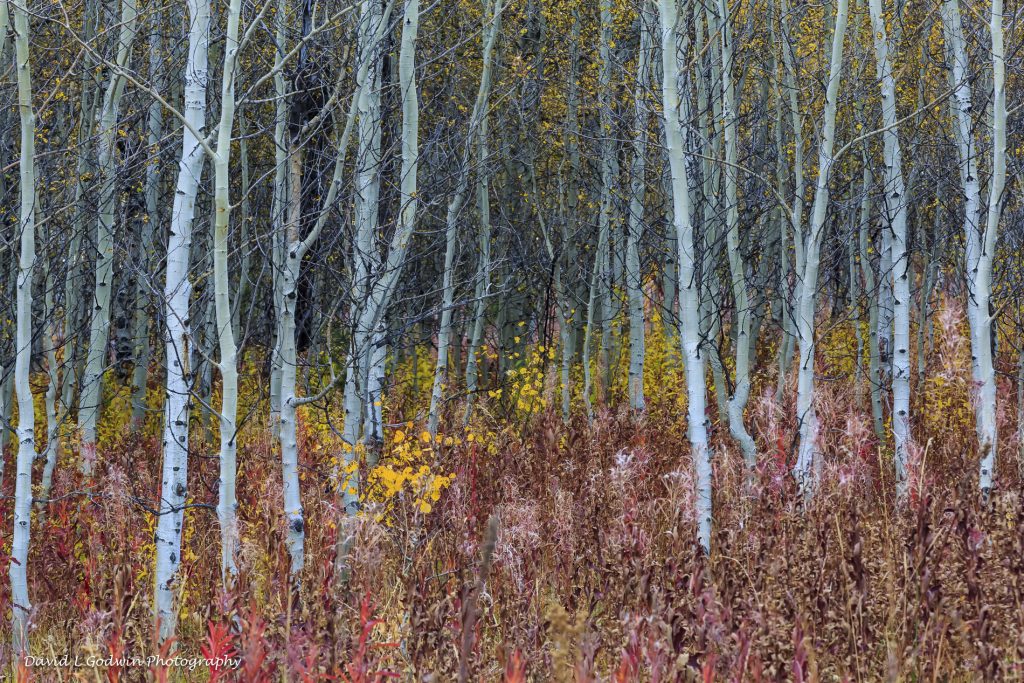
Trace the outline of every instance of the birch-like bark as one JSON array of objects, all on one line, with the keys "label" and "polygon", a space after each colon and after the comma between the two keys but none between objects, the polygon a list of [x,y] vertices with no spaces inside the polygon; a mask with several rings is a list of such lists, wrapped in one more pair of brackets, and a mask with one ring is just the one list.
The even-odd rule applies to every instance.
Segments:
[{"label": "birch-like bark", "polygon": [[184,129],[168,241],[164,296],[166,386],[160,504],[155,537],[156,552],[155,607],[161,641],[172,637],[176,629],[177,611],[175,604],[176,580],[181,559],[181,542],[184,504],[186,500],[189,440],[188,431],[192,384],[189,309],[192,287],[189,272],[193,222],[199,182],[205,158],[201,143],[196,134],[204,130],[207,94],[210,12],[208,0],[188,0],[189,36],[187,58],[184,76],[184,118],[188,125]]},{"label": "birch-like bark", "polygon": [[892,374],[893,396],[892,423],[895,446],[894,459],[897,497],[902,498],[907,494],[909,449],[912,436],[910,432],[910,280],[909,258],[907,252],[907,206],[898,129],[898,117],[896,105],[896,85],[890,57],[890,46],[882,8],[882,0],[869,0],[876,68],[880,86],[884,151],[883,165],[885,174],[884,205],[886,217],[884,228],[891,232],[891,274],[885,273],[886,279],[892,283],[893,301],[893,343]]},{"label": "birch-like bark", "polygon": [[577,269],[575,241],[579,223],[581,161],[580,148],[579,103],[580,99],[579,60],[581,28],[580,12],[578,7],[572,10],[572,27],[569,50],[570,59],[565,133],[564,138],[569,168],[566,191],[559,194],[563,198],[561,207],[564,218],[560,221],[563,236],[561,261],[558,265],[557,282],[562,283],[560,287],[562,299],[559,303],[561,334],[561,409],[563,423],[568,424],[571,414],[571,369],[576,352],[577,326],[578,315],[572,304],[574,298],[564,283],[568,273]]},{"label": "birch-like bark", "polygon": [[779,357],[779,383],[775,399],[781,404],[784,399],[786,384],[792,365],[793,350],[797,340],[795,307],[792,302],[799,302],[802,283],[804,234],[803,220],[805,185],[804,162],[803,115],[799,100],[799,91],[796,85],[797,70],[789,18],[788,0],[780,0],[781,12],[783,84],[788,96],[788,107],[791,120],[794,152],[793,171],[793,193],[789,220],[795,257],[796,277],[791,292],[789,280],[791,267],[788,249],[783,248],[782,256],[783,292],[787,300],[783,328],[784,335]]},{"label": "birch-like bark", "polygon": [[977,331],[972,337],[978,362],[978,397],[979,485],[986,497],[994,486],[998,440],[996,412],[997,394],[994,360],[993,310],[990,306],[992,272],[1002,208],[1002,201],[1006,178],[1006,122],[1005,59],[1003,25],[1003,0],[992,0],[990,23],[993,84],[992,115],[992,160],[987,219],[974,275],[978,309],[977,320]]},{"label": "birch-like bark", "polygon": [[800,439],[797,461],[792,472],[806,496],[813,492],[821,462],[817,452],[818,422],[814,404],[815,381],[814,372],[815,350],[815,309],[820,260],[820,251],[829,197],[829,181],[832,171],[838,96],[843,60],[843,48],[848,16],[848,0],[838,0],[832,42],[829,77],[827,86],[819,153],[817,182],[810,227],[806,239],[801,287],[796,318],[800,354],[798,374],[797,417],[800,428]]},{"label": "birch-like bark", "polygon": [[[878,263],[878,269],[879,275],[877,296],[878,302],[877,341],[878,339],[880,380],[882,384],[879,391],[892,378],[893,362],[894,294],[892,278],[893,270],[893,236],[888,224],[880,232],[880,243]],[[888,206],[888,200],[883,205],[883,211]]]},{"label": "birch-like bark", "polygon": [[98,164],[101,182],[100,189],[95,268],[95,289],[92,299],[89,344],[80,400],[79,423],[81,434],[81,470],[87,476],[91,476],[96,458],[97,424],[102,396],[102,378],[105,371],[109,333],[111,295],[113,279],[114,221],[117,182],[115,145],[120,104],[127,80],[122,73],[130,60],[132,44],[136,33],[138,12],[136,0],[122,0],[117,48],[115,62],[105,94],[99,120],[98,135]]},{"label": "birch-like bark", "polygon": [[288,161],[290,183],[288,190],[288,212],[285,223],[285,263],[279,277],[283,286],[282,308],[278,326],[278,332],[281,374],[280,381],[281,398],[280,411],[280,442],[282,462],[284,512],[286,525],[286,541],[291,561],[289,574],[292,579],[298,581],[304,565],[305,518],[302,505],[298,464],[296,380],[298,360],[296,346],[296,308],[302,253],[299,232],[302,215],[302,171],[304,160],[303,150],[293,134]]},{"label": "birch-like bark", "polygon": [[367,388],[369,364],[373,339],[378,324],[370,324],[362,319],[375,317],[376,311],[368,311],[371,302],[366,300],[371,288],[372,269],[379,260],[376,254],[376,240],[379,212],[381,138],[380,63],[379,42],[375,39],[385,22],[379,3],[368,0],[362,0],[358,29],[358,63],[366,66],[357,75],[358,101],[358,140],[355,164],[355,234],[353,250],[352,300],[354,309],[351,348],[347,365],[344,405],[345,413],[344,438],[355,458],[360,443],[368,393]]},{"label": "birch-like bark", "polygon": [[[283,264],[276,280],[279,287],[280,310],[277,320],[277,353],[279,365],[280,412],[277,421],[282,463],[283,497],[287,545],[291,561],[290,576],[297,582],[304,566],[305,520],[301,497],[297,432],[298,408],[322,396],[298,398],[297,385],[298,352],[296,345],[296,308],[299,281],[303,259],[322,231],[334,206],[342,182],[350,139],[370,62],[364,61],[357,66],[356,88],[353,94],[345,124],[337,142],[338,153],[328,190],[312,227],[307,235],[301,236],[304,153],[301,143],[313,123],[330,109],[326,105],[313,120],[305,120],[297,113],[293,118],[288,153],[288,186],[281,194],[287,198],[288,209],[283,237]],[[375,41],[382,39],[383,21],[374,36]],[[299,65],[300,73],[307,66],[303,56]],[[310,26],[304,22],[304,30]]]},{"label": "birch-like bark", "polygon": [[685,93],[681,93],[678,84],[681,75],[680,58],[685,51],[675,0],[659,0],[663,69],[662,90],[666,145],[672,176],[673,223],[677,234],[681,323],[680,334],[686,374],[688,405],[688,434],[696,478],[696,502],[698,522],[698,540],[705,552],[710,552],[712,517],[712,476],[705,409],[705,375],[699,323],[700,307],[699,284],[696,277],[696,242],[693,222],[686,154],[683,138],[684,122],[689,113]]},{"label": "birch-like bark", "polygon": [[993,60],[993,163],[990,184],[989,212],[983,235],[980,222],[981,198],[974,127],[970,69],[965,44],[958,0],[945,0],[943,4],[944,35],[951,67],[950,73],[952,88],[951,106],[956,120],[954,130],[964,202],[965,264],[968,296],[967,311],[971,334],[973,380],[976,387],[975,413],[980,463],[979,485],[984,493],[991,488],[994,477],[997,432],[995,418],[995,382],[991,344],[991,321],[989,307],[991,292],[991,269],[1005,177],[1005,67],[1003,48],[1001,0],[994,0],[990,16]]},{"label": "birch-like bark", "polygon": [[[275,157],[275,170],[271,212],[271,249],[273,294],[272,298],[276,320],[280,321],[284,313],[284,290],[283,275],[285,267],[284,246],[284,228],[288,194],[287,160],[288,142],[287,121],[288,117],[287,88],[284,67],[284,62],[287,46],[286,18],[287,14],[287,0],[277,0],[274,19],[276,48],[274,61],[275,113],[274,143]],[[270,430],[272,435],[279,435],[282,403],[281,394],[282,368],[280,355],[281,337],[277,333],[271,355],[269,396]]]},{"label": "birch-like bark", "polygon": [[[82,243],[86,230],[87,221],[85,179],[92,171],[92,132],[96,109],[99,105],[101,90],[95,82],[95,61],[91,52],[84,55],[80,82],[80,115],[77,136],[78,153],[76,167],[75,198],[75,212],[72,223],[73,234],[64,281],[63,330],[63,340],[69,340],[77,337],[83,315],[81,287],[76,281],[81,277],[82,263]],[[82,373],[80,344],[70,344],[65,347],[65,368],[60,403],[63,423],[71,411],[76,391],[81,389],[80,377]],[[99,6],[98,0],[86,0],[83,7],[83,22],[81,39],[87,43],[94,39],[97,30]]]},{"label": "birch-like bark", "polygon": [[744,414],[750,391],[750,365],[752,317],[739,233],[739,207],[737,195],[738,144],[738,114],[732,73],[734,65],[734,53],[727,0],[719,0],[721,52],[721,83],[723,98],[723,135],[725,143],[725,161],[724,176],[726,211],[726,240],[735,315],[735,378],[733,390],[728,404],[730,433],[740,447],[747,467],[752,470],[756,465],[756,445],[744,424]]},{"label": "birch-like bark", "polygon": [[18,407],[16,476],[12,542],[9,572],[11,585],[12,651],[18,657],[28,651],[28,618],[31,612],[27,578],[31,523],[32,481],[32,464],[35,457],[34,408],[29,378],[32,349],[32,286],[36,259],[35,246],[35,119],[32,98],[32,79],[29,46],[29,13],[24,0],[10,0],[10,13],[13,17],[14,41],[14,67],[17,74],[18,104],[21,131],[20,170],[20,248],[16,298],[15,375],[14,381]]},{"label": "birch-like bark", "polygon": [[231,0],[227,7],[221,90],[221,113],[217,132],[216,153],[213,160],[215,175],[215,220],[213,238],[214,300],[219,351],[218,367],[221,377],[222,398],[219,418],[220,464],[217,512],[221,535],[221,574],[225,587],[237,573],[235,556],[238,539],[236,503],[238,382],[237,349],[233,331],[230,295],[229,257],[230,197],[230,176],[231,144],[235,110],[235,88],[239,43],[241,0]]},{"label": "birch-like bark", "polygon": [[973,108],[969,66],[964,39],[958,0],[944,0],[943,7],[944,34],[952,90],[950,105],[955,122],[954,135],[958,153],[958,167],[964,199],[964,221],[967,298],[967,312],[971,331],[972,355],[972,374],[975,385],[979,384],[978,360],[974,337],[978,325],[975,269],[980,249],[980,228],[981,192],[974,135]]},{"label": "birch-like bark", "polygon": [[492,79],[492,59],[494,46],[500,31],[501,0],[495,0],[492,6],[483,49],[481,77],[476,98],[469,123],[466,142],[455,191],[447,207],[446,224],[446,244],[443,275],[441,317],[438,338],[438,347],[428,420],[428,431],[435,436],[439,425],[441,399],[447,378],[448,354],[452,332],[452,320],[454,301],[454,262],[458,223],[469,187],[471,151],[481,122],[486,115]]},{"label": "birch-like bark", "polygon": [[626,239],[625,280],[628,300],[630,340],[630,357],[628,381],[630,408],[638,413],[645,411],[644,383],[645,339],[644,300],[639,248],[644,226],[644,203],[646,183],[645,179],[648,127],[647,93],[650,87],[651,51],[650,13],[645,6],[639,12],[640,36],[634,94],[633,156],[631,170],[630,205]]}]

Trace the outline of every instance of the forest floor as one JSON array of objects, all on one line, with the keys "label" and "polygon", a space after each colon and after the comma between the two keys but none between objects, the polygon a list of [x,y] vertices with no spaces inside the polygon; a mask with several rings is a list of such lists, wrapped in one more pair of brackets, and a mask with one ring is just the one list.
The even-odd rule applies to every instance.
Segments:
[{"label": "forest floor", "polygon": [[[461,427],[462,406],[451,406],[450,422],[459,426],[432,440],[415,418],[424,398],[424,383],[407,383],[385,405],[390,423],[380,466],[365,475],[364,513],[353,519],[340,515],[331,483],[345,456],[323,413],[308,410],[300,434],[306,525],[306,562],[299,586],[289,589],[279,462],[261,415],[252,418],[239,445],[240,574],[227,590],[220,576],[216,447],[197,422],[189,473],[191,506],[186,516],[177,641],[157,647],[152,618],[154,505],[161,467],[157,428],[128,429],[123,391],[109,399],[98,474],[87,482],[78,473],[72,448],[66,449],[45,519],[36,516],[29,570],[32,611],[31,653],[40,657],[71,656],[69,666],[28,666],[5,655],[4,669],[27,680],[344,681],[829,681],[1024,680],[1024,508],[1020,503],[1012,406],[1001,412],[1000,488],[985,502],[978,497],[970,401],[971,381],[961,319],[940,320],[924,379],[915,382],[916,448],[908,501],[894,502],[890,447],[874,435],[867,393],[843,359],[851,331],[825,338],[820,409],[824,463],[813,500],[798,494],[789,474],[795,425],[791,399],[774,401],[774,377],[759,377],[747,416],[760,448],[760,469],[748,474],[723,428],[715,428],[713,540],[710,558],[697,545],[682,379],[669,345],[653,339],[648,360],[648,411],[641,419],[615,407],[564,424],[555,408],[552,372],[534,373],[551,359],[544,347],[535,347],[500,391],[479,399],[470,426]],[[164,663],[118,666],[117,658],[162,655],[241,658],[240,669]],[[4,528],[10,529],[12,476],[4,478]],[[10,611],[9,585],[2,582],[0,609]],[[622,387],[612,387],[607,404],[620,404]]]}]

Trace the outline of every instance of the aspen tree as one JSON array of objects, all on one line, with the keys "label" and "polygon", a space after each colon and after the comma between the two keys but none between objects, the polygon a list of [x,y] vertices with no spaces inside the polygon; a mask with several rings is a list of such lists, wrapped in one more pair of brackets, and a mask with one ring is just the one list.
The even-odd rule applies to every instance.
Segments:
[{"label": "aspen tree", "polygon": [[[327,114],[334,97],[322,109],[320,114],[307,121],[297,113],[293,115],[288,154],[288,213],[285,224],[284,241],[285,264],[276,282],[283,289],[278,295],[282,304],[277,326],[277,349],[281,366],[280,381],[281,403],[278,435],[281,448],[285,522],[287,530],[287,544],[291,560],[290,573],[294,580],[298,578],[304,565],[305,519],[301,501],[297,432],[297,408],[323,398],[337,380],[331,365],[332,381],[317,395],[297,397],[297,382],[298,352],[296,346],[296,317],[297,291],[303,259],[322,232],[341,187],[349,143],[370,63],[366,60],[357,66],[357,86],[353,94],[346,121],[337,144],[338,152],[328,190],[312,228],[304,236],[300,231],[302,219],[302,183],[304,152],[301,142],[311,127]],[[378,43],[383,39],[384,19],[373,36]],[[300,75],[307,66],[302,55],[298,69]],[[304,21],[304,41],[310,28]]]},{"label": "aspen tree", "polygon": [[[280,321],[284,314],[284,288],[282,279],[285,267],[284,250],[284,228],[288,197],[287,157],[288,147],[287,122],[288,118],[287,89],[284,67],[284,62],[287,46],[286,18],[287,14],[287,0],[276,0],[274,22],[276,47],[274,57],[275,123],[274,132],[275,170],[271,204],[271,248],[273,296],[272,301],[276,320]],[[280,355],[281,336],[276,334],[272,352],[269,390],[270,430],[275,437],[280,433],[282,367]]]},{"label": "aspen tree", "polygon": [[735,380],[728,407],[730,433],[740,447],[748,469],[756,467],[756,449],[754,441],[744,425],[744,414],[750,391],[750,368],[752,313],[747,283],[746,268],[741,250],[739,231],[739,208],[737,194],[738,146],[738,114],[733,80],[734,52],[727,0],[719,0],[718,9],[721,15],[718,27],[721,44],[721,80],[723,111],[722,127],[725,146],[725,165],[723,176],[725,188],[726,236],[727,253],[735,314]]},{"label": "aspen tree", "polygon": [[705,552],[710,552],[712,517],[711,467],[705,410],[706,388],[699,319],[700,309],[699,284],[696,277],[696,238],[691,206],[686,152],[683,139],[684,122],[689,116],[687,95],[678,88],[681,71],[680,58],[686,54],[685,34],[680,30],[678,12],[675,0],[659,0],[662,57],[663,63],[662,93],[666,143],[672,178],[673,223],[677,234],[679,273],[680,319],[680,337],[685,365],[688,406],[688,434],[696,477],[696,500],[698,523],[698,539]]},{"label": "aspen tree", "polygon": [[161,479],[161,494],[156,532],[155,607],[161,641],[171,637],[176,630],[177,612],[175,604],[176,584],[181,558],[181,542],[187,487],[189,440],[188,432],[192,387],[190,314],[189,310],[192,288],[189,272],[193,222],[200,179],[205,160],[203,142],[196,136],[204,132],[207,98],[210,9],[208,0],[189,0],[187,58],[184,74],[184,129],[168,240],[164,292],[166,388],[164,407],[163,455]]},{"label": "aspen tree", "polygon": [[475,139],[487,114],[492,77],[492,57],[496,41],[500,31],[501,0],[494,0],[490,12],[485,15],[490,17],[489,25],[486,30],[483,51],[481,76],[476,99],[471,113],[461,165],[457,177],[455,191],[447,206],[445,240],[446,245],[443,272],[441,317],[438,335],[438,347],[428,419],[428,430],[431,435],[436,435],[439,423],[440,404],[447,376],[449,347],[452,334],[452,318],[454,303],[454,262],[458,223],[468,190],[471,167],[470,162]]},{"label": "aspen tree", "polygon": [[[990,16],[993,91],[991,121],[992,133],[992,155],[987,218],[974,271],[977,305],[976,332],[972,337],[977,358],[979,386],[977,398],[978,409],[979,469],[979,488],[987,496],[995,482],[998,439],[996,378],[994,369],[993,318],[991,282],[1006,178],[1007,153],[1006,126],[1006,72],[1003,26],[1003,0],[992,0]],[[968,267],[972,265],[969,258]]]},{"label": "aspen tree", "polygon": [[782,285],[787,301],[783,323],[783,339],[779,354],[779,382],[775,399],[781,403],[784,397],[787,380],[791,367],[793,352],[797,339],[795,324],[796,317],[793,302],[799,301],[803,263],[804,229],[803,223],[805,182],[803,124],[803,115],[799,100],[799,91],[796,85],[796,66],[789,17],[790,10],[787,0],[780,0],[781,18],[783,77],[783,86],[788,96],[788,103],[793,141],[793,189],[792,202],[789,210],[792,241],[795,258],[796,279],[791,291],[789,279],[792,271],[788,251],[784,248],[781,257],[781,269]]},{"label": "aspen tree", "polygon": [[[417,183],[419,161],[419,106],[415,75],[415,33],[418,23],[412,25],[400,55],[400,81],[403,111],[402,125],[401,206],[398,225],[388,244],[386,258],[376,274],[369,271],[369,264],[363,264],[358,252],[372,235],[363,231],[375,229],[377,193],[379,189],[375,159],[365,155],[377,149],[380,142],[374,140],[375,129],[379,129],[379,101],[375,102],[370,88],[377,83],[378,60],[371,30],[384,24],[390,7],[383,18],[372,9],[372,3],[364,3],[360,26],[359,61],[368,63],[369,71],[363,79],[368,90],[360,93],[359,157],[357,161],[356,208],[358,224],[355,291],[358,286],[360,295],[353,316],[353,343],[346,369],[344,406],[345,410],[345,438],[350,448],[346,458],[348,463],[355,462],[363,435],[359,431],[369,426],[362,420],[363,410],[375,409],[373,387],[367,387],[371,363],[382,367],[383,341],[381,333],[387,308],[404,269],[415,228],[418,202]],[[358,510],[358,499],[352,486],[345,486],[342,497],[345,510],[351,515]],[[418,21],[418,4],[412,7],[413,15]]]},{"label": "aspen tree", "polygon": [[235,110],[235,86],[237,70],[241,0],[231,0],[227,7],[221,90],[221,112],[216,141],[216,153],[213,159],[215,175],[215,221],[213,237],[214,293],[219,358],[217,364],[221,377],[221,405],[219,418],[220,452],[219,456],[220,468],[217,511],[221,532],[221,574],[225,582],[236,573],[235,550],[237,544],[236,459],[237,442],[238,384],[237,351],[232,324],[228,248],[228,233],[231,213],[229,176],[232,134]]},{"label": "aspen tree", "polygon": [[882,0],[868,0],[874,44],[876,70],[880,86],[883,131],[885,186],[884,190],[885,229],[889,235],[890,245],[891,270],[882,274],[891,285],[893,297],[893,322],[892,369],[893,399],[892,420],[895,445],[896,494],[901,498],[907,494],[909,449],[911,439],[910,428],[910,270],[907,249],[907,206],[896,107],[896,86],[890,54],[890,45],[882,8]]},{"label": "aspen tree", "polygon": [[616,153],[616,142],[613,130],[613,99],[612,82],[613,66],[611,50],[613,46],[613,22],[611,0],[599,0],[600,32],[599,54],[601,63],[598,88],[599,97],[600,153],[599,163],[601,183],[598,234],[588,300],[584,345],[584,395],[588,416],[593,417],[593,409],[590,398],[592,377],[590,367],[590,349],[598,305],[601,313],[601,327],[600,350],[598,358],[598,393],[599,403],[603,404],[606,398],[610,357],[610,335],[612,323],[611,240],[613,205],[613,185],[617,174]]},{"label": "aspen tree", "polygon": [[137,27],[138,10],[136,0],[122,0],[116,55],[99,115],[97,146],[100,188],[95,267],[95,290],[91,299],[89,344],[81,393],[79,416],[79,427],[81,431],[81,468],[84,474],[91,475],[96,459],[96,430],[102,396],[102,379],[105,372],[110,321],[111,295],[113,282],[114,218],[117,185],[116,162],[116,139],[120,105],[127,81],[123,71],[128,65]]},{"label": "aspen tree", "polygon": [[24,0],[9,0],[0,21],[0,28],[6,33],[9,17],[13,17],[14,47],[14,66],[17,76],[17,103],[21,127],[20,174],[19,254],[16,299],[15,374],[14,383],[18,406],[16,475],[10,565],[12,632],[12,651],[18,656],[28,651],[28,619],[32,608],[28,592],[28,564],[31,526],[32,490],[32,464],[36,454],[34,408],[29,378],[32,350],[32,288],[36,263],[35,232],[36,175],[35,168],[35,117],[32,96],[32,71],[29,46],[29,12]]},{"label": "aspen tree", "polygon": [[[881,442],[884,438],[883,413],[881,398],[881,383],[878,341],[878,322],[879,308],[877,296],[868,296],[868,355],[869,359],[868,376],[874,433]],[[872,180],[870,168],[865,153],[863,163],[862,196],[858,228],[858,244],[861,268],[865,283],[865,289],[869,294],[876,291],[875,271],[871,258],[870,242],[868,231],[872,207],[871,196]]]},{"label": "aspen tree", "polygon": [[823,239],[829,195],[829,181],[835,160],[833,156],[839,88],[843,63],[843,48],[848,16],[848,0],[837,0],[832,43],[829,76],[827,84],[818,162],[818,175],[810,225],[805,238],[801,284],[796,318],[799,347],[797,418],[800,427],[798,457],[792,472],[806,495],[813,492],[821,462],[817,451],[818,421],[814,403],[815,399],[815,320],[821,244]]},{"label": "aspen tree", "polygon": [[958,153],[958,164],[964,198],[965,274],[968,295],[967,308],[971,337],[973,379],[976,386],[975,413],[979,453],[979,486],[985,494],[992,488],[995,474],[997,439],[995,378],[990,337],[992,322],[990,309],[992,265],[996,244],[1006,170],[1005,56],[1003,47],[1002,0],[993,0],[990,16],[993,68],[992,143],[992,172],[990,180],[988,210],[985,225],[981,224],[981,194],[974,127],[970,69],[965,44],[958,0],[943,0],[944,33],[951,69],[952,96],[951,103],[955,117],[954,136]]},{"label": "aspen tree", "polygon": [[634,91],[634,115],[629,216],[626,237],[625,279],[629,311],[630,357],[628,382],[630,406],[635,412],[643,412],[645,408],[644,385],[645,336],[643,280],[640,259],[639,248],[644,227],[644,205],[646,182],[645,178],[648,128],[647,93],[650,87],[650,57],[652,42],[649,23],[651,18],[646,6],[639,12],[640,36]]},{"label": "aspen tree", "polygon": [[[94,80],[95,58],[90,51],[83,56],[83,63],[79,81],[80,95],[80,114],[77,133],[78,151],[75,172],[75,211],[72,222],[72,236],[69,257],[64,279],[63,332],[62,338],[66,341],[75,338],[83,316],[83,298],[76,280],[82,276],[83,255],[82,244],[87,223],[85,178],[92,173],[92,133],[96,110],[99,105],[102,92]],[[81,390],[81,351],[78,344],[70,344],[65,357],[65,368],[59,404],[62,411],[61,423],[70,415],[75,392]],[[100,9],[98,0],[87,0],[83,5],[83,24],[80,38],[87,42],[95,38],[99,21],[98,16]]]},{"label": "aspen tree", "polygon": [[378,228],[381,154],[380,47],[375,39],[378,31],[383,30],[385,19],[379,3],[368,0],[360,2],[360,17],[358,23],[358,62],[367,66],[356,86],[359,90],[357,156],[355,160],[355,235],[353,249],[352,301],[356,311],[353,317],[352,343],[347,366],[344,404],[345,414],[344,437],[354,456],[363,440],[364,419],[367,415],[369,398],[368,382],[373,343],[377,340],[380,322],[368,311],[366,297],[372,286],[371,280],[379,263],[375,241]]}]

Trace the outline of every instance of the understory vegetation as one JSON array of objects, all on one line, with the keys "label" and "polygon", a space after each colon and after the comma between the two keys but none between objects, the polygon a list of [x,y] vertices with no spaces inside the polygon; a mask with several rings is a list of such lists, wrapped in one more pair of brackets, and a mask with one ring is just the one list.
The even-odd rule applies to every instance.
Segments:
[{"label": "understory vegetation", "polygon": [[[692,462],[686,437],[684,383],[674,340],[653,329],[647,355],[648,413],[639,419],[621,404],[626,388],[618,383],[592,423],[580,414],[565,425],[553,406],[558,384],[542,343],[525,359],[511,360],[500,394],[482,400],[472,422],[462,429],[460,404],[451,404],[442,430],[433,438],[422,426],[423,403],[429,396],[430,365],[410,358],[396,369],[396,389],[385,398],[386,438],[380,464],[364,476],[364,513],[352,518],[340,510],[329,482],[346,449],[329,427],[336,416],[309,413],[299,427],[303,490],[308,529],[305,571],[292,590],[281,519],[279,455],[267,438],[255,384],[245,385],[242,403],[253,408],[239,438],[239,575],[226,587],[218,571],[215,438],[198,419],[193,423],[194,463],[183,548],[179,630],[175,642],[157,645],[149,604],[159,443],[151,430],[130,430],[126,388],[111,381],[101,429],[100,470],[92,482],[80,478],[70,443],[30,557],[33,610],[31,644],[34,654],[79,652],[83,667],[62,674],[137,681],[143,670],[103,666],[103,658],[167,652],[241,657],[239,670],[147,670],[152,680],[316,681],[453,680],[519,681],[902,680],[1019,679],[1024,665],[1024,515],[1015,468],[1007,466],[999,489],[985,502],[977,492],[964,322],[948,302],[941,311],[920,400],[943,408],[926,414],[915,434],[918,444],[909,499],[894,501],[890,445],[874,437],[864,384],[855,377],[856,351],[841,343],[853,330],[836,330],[818,372],[831,378],[819,400],[824,465],[817,495],[806,502],[789,473],[795,422],[792,401],[775,402],[773,375],[757,376],[751,413],[761,455],[755,474],[748,473],[728,434],[713,429],[715,526],[710,557],[697,544]],[[1005,439],[1003,462],[1017,462],[1018,442]],[[341,548],[349,555],[344,577],[338,574]],[[97,667],[83,666],[88,652],[101,660]]]}]

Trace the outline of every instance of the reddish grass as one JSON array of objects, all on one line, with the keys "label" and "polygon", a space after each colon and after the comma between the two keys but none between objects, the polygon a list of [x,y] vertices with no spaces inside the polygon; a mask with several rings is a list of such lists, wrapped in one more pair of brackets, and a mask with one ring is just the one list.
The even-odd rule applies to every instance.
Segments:
[{"label": "reddish grass", "polygon": [[[638,421],[624,411],[605,411],[592,425],[579,418],[566,425],[548,409],[517,429],[498,418],[480,418],[493,435],[491,451],[475,441],[439,449],[440,468],[455,473],[454,483],[426,516],[411,501],[395,500],[386,523],[340,516],[329,487],[330,451],[303,447],[304,499],[308,522],[306,571],[297,590],[289,590],[282,521],[279,462],[268,442],[241,451],[239,578],[227,591],[220,583],[217,518],[208,506],[189,510],[183,566],[183,612],[177,640],[161,649],[189,656],[242,657],[239,670],[79,668],[82,680],[339,681],[430,680],[534,681],[987,680],[1024,678],[1024,517],[1010,442],[1003,445],[1001,488],[985,503],[977,497],[970,426],[920,420],[913,488],[908,504],[895,504],[887,446],[876,443],[866,405],[857,405],[847,383],[823,383],[820,411],[826,466],[818,495],[809,503],[797,495],[788,473],[795,416],[766,398],[751,401],[750,420],[762,448],[760,470],[749,478],[723,429],[715,431],[715,530],[709,559],[695,545],[691,467],[685,429],[656,415]],[[151,616],[153,518],[142,506],[151,505],[158,487],[159,443],[154,437],[127,433],[100,453],[97,480],[86,482],[62,463],[45,526],[35,529],[30,565],[34,654],[157,655]],[[213,447],[197,444],[190,473],[191,496],[198,505],[215,504],[217,467]],[[22,679],[55,680],[55,670],[25,669],[4,649],[4,668]],[[347,581],[335,573],[338,533],[353,535]],[[957,369],[938,356],[929,363],[936,376]],[[9,586],[2,582],[0,605],[9,610]],[[6,498],[2,518],[9,529],[11,500]],[[769,396],[767,379],[756,395]]]}]

